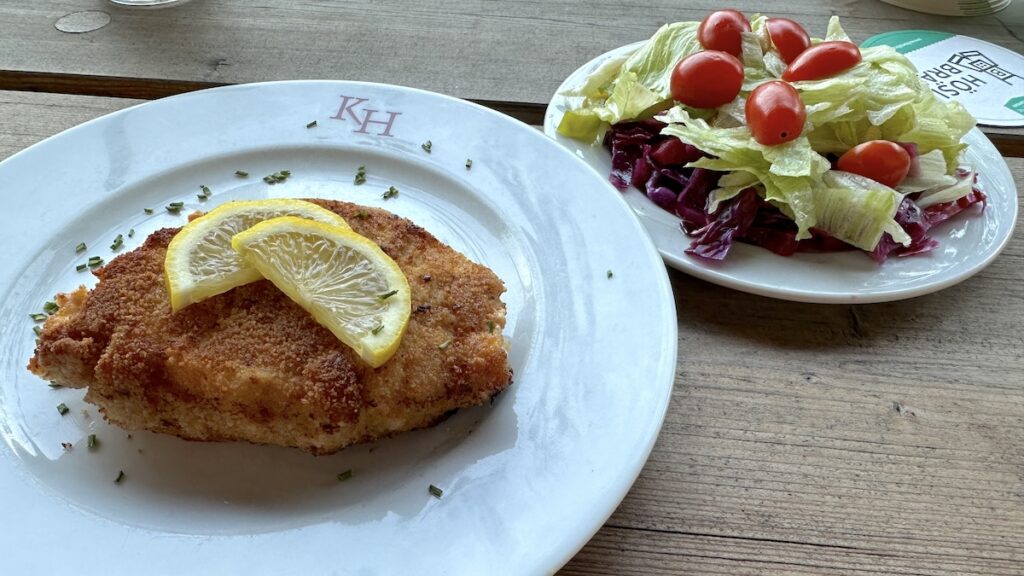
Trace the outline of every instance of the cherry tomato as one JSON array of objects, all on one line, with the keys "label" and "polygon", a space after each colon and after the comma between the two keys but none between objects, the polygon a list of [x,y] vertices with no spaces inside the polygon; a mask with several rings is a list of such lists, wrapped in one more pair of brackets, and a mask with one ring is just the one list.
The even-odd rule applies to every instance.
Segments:
[{"label": "cherry tomato", "polygon": [[890,187],[894,187],[900,184],[907,175],[911,165],[911,158],[908,152],[900,145],[890,141],[882,140],[873,140],[858,145],[845,152],[839,159],[837,165],[839,170],[856,174],[869,178]]},{"label": "cherry tomato", "polygon": [[698,40],[706,50],[714,50],[726,52],[737,57],[742,56],[742,31],[752,31],[749,22],[741,12],[731,9],[712,12],[702,21],[698,29]]},{"label": "cherry tomato", "polygon": [[747,123],[755,140],[761,144],[768,146],[780,144],[793,140],[801,134],[806,118],[806,111],[799,93],[790,84],[780,81],[771,81],[760,85],[752,91],[747,100],[745,107]]},{"label": "cherry tomato", "polygon": [[780,54],[784,62],[788,64],[793,61],[796,57],[810,46],[810,38],[806,31],[799,23],[787,18],[771,18],[766,21],[766,25],[770,39]]},{"label": "cherry tomato", "polygon": [[708,50],[692,54],[679,62],[673,70],[670,80],[670,90],[674,99],[688,106],[699,108],[714,108],[730,102],[738,95],[743,83],[744,71],[742,63],[732,55],[719,51]]},{"label": "cherry tomato", "polygon": [[822,79],[839,73],[851,68],[861,61],[861,54],[859,49],[855,44],[845,41],[825,41],[810,47],[803,51],[790,63],[782,75],[782,79],[790,82]]}]

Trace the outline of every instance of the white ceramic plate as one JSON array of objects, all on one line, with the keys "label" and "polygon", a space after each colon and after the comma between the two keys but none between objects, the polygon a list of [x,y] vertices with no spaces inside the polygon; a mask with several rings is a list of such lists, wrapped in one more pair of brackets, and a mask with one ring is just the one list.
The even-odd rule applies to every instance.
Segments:
[{"label": "white ceramic plate", "polygon": [[[659,431],[672,388],[677,347],[674,302],[662,261],[624,202],[602,177],[538,131],[490,110],[449,97],[383,85],[325,81],[245,85],[182,95],[114,113],[57,135],[0,163],[5,192],[0,231],[5,260],[0,277],[0,332],[3,351],[0,390],[0,504],[5,522],[0,574],[47,574],[82,569],[110,574],[286,574],[540,574],[554,572],[582,546],[615,508],[641,469]],[[181,225],[187,212],[233,199],[270,196],[325,197],[378,206],[410,218],[467,256],[490,267],[505,281],[513,386],[490,406],[459,412],[440,426],[319,458],[289,449],[234,443],[199,444],[147,433],[128,434],[103,423],[79,390],[52,390],[24,369],[34,346],[29,316],[54,294],[93,280],[74,266],[93,254],[109,259],[114,236],[135,229],[124,250],[132,249],[156,228]],[[269,186],[260,177],[284,169],[294,174],[286,183]],[[195,198],[201,184],[212,188],[213,198],[202,204]],[[369,181],[355,187],[352,176],[365,164]],[[179,216],[162,208],[176,199],[187,203]],[[401,190],[397,199],[380,198],[390,184]],[[85,447],[89,432],[100,438],[98,451]],[[440,500],[427,493],[430,483],[445,490]],[[339,484],[335,475],[350,468],[354,477]],[[63,401],[72,410],[62,418],[54,408]],[[84,240],[90,249],[76,256],[75,245]]]},{"label": "white ceramic plate", "polygon": [[[931,234],[940,242],[939,247],[928,253],[911,257],[890,259],[880,266],[859,251],[816,254],[800,253],[790,257],[781,257],[765,249],[741,243],[734,244],[726,260],[720,263],[710,263],[684,254],[691,241],[680,231],[678,218],[658,207],[640,191],[631,188],[622,194],[646,228],[668,265],[705,280],[742,291],[789,300],[823,303],[864,303],[896,300],[918,296],[939,290],[965,280],[992,262],[1011,237],[1017,215],[1017,195],[1012,175],[995,146],[976,128],[964,138],[969,145],[965,161],[974,165],[980,174],[979,184],[989,199],[987,208],[980,215],[975,208],[932,230]],[[592,146],[557,134],[556,128],[571,101],[561,93],[579,84],[605,60],[630,52],[638,45],[633,44],[606,53],[585,64],[564,81],[547,108],[544,123],[544,132],[606,176],[611,170],[610,154],[600,145]]]}]

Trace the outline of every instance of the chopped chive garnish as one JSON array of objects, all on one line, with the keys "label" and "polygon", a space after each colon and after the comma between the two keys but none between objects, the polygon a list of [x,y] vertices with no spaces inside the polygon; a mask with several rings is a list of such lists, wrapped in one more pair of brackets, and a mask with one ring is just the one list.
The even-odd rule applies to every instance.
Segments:
[{"label": "chopped chive garnish", "polygon": [[116,484],[120,484],[125,478],[125,474],[123,471],[119,471],[118,475],[117,476],[114,481]]},{"label": "chopped chive garnish", "polygon": [[168,212],[173,213],[178,213],[184,205],[184,202],[179,201],[177,202],[171,202],[165,207]]},{"label": "chopped chive garnish", "polygon": [[61,403],[57,406],[57,410],[62,416],[67,414],[70,410],[69,409],[65,403]]},{"label": "chopped chive garnish", "polygon": [[111,246],[110,245],[111,250],[116,250],[122,247],[124,242],[123,241],[123,234],[118,234],[114,240]]},{"label": "chopped chive garnish", "polygon": [[309,129],[317,126],[317,121],[315,120],[306,124],[306,128]]},{"label": "chopped chive garnish", "polygon": [[468,157],[465,164],[465,166],[467,170],[472,168],[473,163],[472,159],[468,159]]},{"label": "chopped chive garnish", "polygon": [[90,267],[97,267],[103,264],[104,260],[98,256],[93,256],[88,259],[87,265]]},{"label": "chopped chive garnish", "polygon": [[348,480],[352,477],[353,474],[351,468],[341,473],[337,474],[337,481],[342,482]]},{"label": "chopped chive garnish", "polygon": [[33,332],[34,332],[36,336],[41,336],[42,330],[38,325],[34,326],[33,327]]},{"label": "chopped chive garnish", "polygon": [[197,194],[198,199],[202,201],[208,199],[212,194],[210,188],[205,185],[200,185],[201,193]]},{"label": "chopped chive garnish", "polygon": [[37,313],[33,313],[29,315],[32,320],[36,322],[41,322],[45,321],[48,317],[48,315],[47,314]]},{"label": "chopped chive garnish", "polygon": [[241,170],[236,170],[234,174],[238,177],[243,178],[248,177],[249,173],[245,171]]},{"label": "chopped chive garnish", "polygon": [[75,246],[75,252],[78,253],[84,252],[87,248],[87,245],[83,242],[80,243]]},{"label": "chopped chive garnish", "polygon": [[442,350],[447,349],[450,345],[452,341],[450,337],[449,339],[448,339],[439,345],[438,344],[438,349]]},{"label": "chopped chive garnish", "polygon": [[145,214],[150,215],[154,213],[154,209],[152,208],[145,208],[143,209]]},{"label": "chopped chive garnish", "polygon": [[371,334],[375,335],[379,334],[384,327],[383,323],[379,324],[371,330]]},{"label": "chopped chive garnish", "polygon": [[368,217],[369,213],[363,210],[361,210],[356,213],[356,218],[364,219]]},{"label": "chopped chive garnish", "polygon": [[398,293],[398,290],[392,290],[388,292],[378,295],[378,298],[383,301]]},{"label": "chopped chive garnish", "polygon": [[127,234],[128,237],[131,238],[134,236],[135,232],[133,228],[129,230]]},{"label": "chopped chive garnish", "polygon": [[48,386],[53,389],[63,388],[63,385],[54,382],[50,382],[49,381]]},{"label": "chopped chive garnish", "polygon": [[431,483],[428,488],[429,493],[436,498],[440,499],[443,495],[443,490],[436,486]]},{"label": "chopped chive garnish", "polygon": [[495,321],[489,320],[487,322],[488,333],[493,333],[496,326],[494,322]]},{"label": "chopped chive garnish", "polygon": [[395,186],[390,186],[389,189],[382,194],[382,198],[386,200],[394,197],[399,195],[399,191]]},{"label": "chopped chive garnish", "polygon": [[97,448],[99,444],[96,434],[90,434],[87,439],[87,447],[91,449]]},{"label": "chopped chive garnish", "polygon": [[275,184],[283,182],[289,178],[292,173],[288,170],[282,170],[264,177],[263,181],[268,184]]},{"label": "chopped chive garnish", "polygon": [[422,149],[428,153],[431,153],[432,149],[432,142],[429,140],[421,144]]},{"label": "chopped chive garnish", "polygon": [[59,310],[59,306],[55,302],[51,301],[46,301],[43,306],[43,311],[47,314],[52,314]]},{"label": "chopped chive garnish", "polygon": [[366,170],[364,165],[358,166],[358,168],[354,178],[354,184],[359,185],[366,183]]},{"label": "chopped chive garnish", "polygon": [[613,271],[609,269],[606,274],[607,278],[611,279],[614,275]]},{"label": "chopped chive garnish", "polygon": [[77,264],[75,268],[77,272],[81,272],[86,270],[88,266],[86,265],[88,264]]}]

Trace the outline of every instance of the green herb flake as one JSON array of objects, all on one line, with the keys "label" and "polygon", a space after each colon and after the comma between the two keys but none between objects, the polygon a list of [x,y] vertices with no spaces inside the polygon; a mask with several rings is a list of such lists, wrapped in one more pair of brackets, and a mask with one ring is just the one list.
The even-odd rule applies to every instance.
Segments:
[{"label": "green herb flake", "polygon": [[357,170],[354,179],[354,184],[359,185],[366,183],[366,170],[364,165],[360,165]]},{"label": "green herb flake", "polygon": [[48,314],[38,313],[33,313],[29,315],[32,320],[36,322],[43,322],[48,318]]},{"label": "green herb flake", "polygon": [[289,170],[282,170],[264,177],[263,180],[265,183],[273,185],[284,182],[290,177],[291,173]]},{"label": "green herb flake", "polygon": [[127,234],[128,237],[131,238],[134,236],[135,232],[135,231],[133,228],[129,230]]},{"label": "green herb flake", "polygon": [[124,239],[122,234],[118,234],[110,246],[111,250],[117,250],[124,246]]},{"label": "green herb flake", "polygon": [[249,177],[249,173],[245,171],[241,170],[236,170],[234,174],[238,177],[243,178]]},{"label": "green herb flake", "polygon": [[337,474],[337,482],[343,482],[349,480],[353,474],[351,468],[341,473]]},{"label": "green herb flake", "polygon": [[33,332],[34,332],[36,336],[41,336],[42,330],[37,324],[36,326],[33,326]]},{"label": "green herb flake", "polygon": [[56,389],[63,388],[63,385],[53,382],[49,382],[48,385],[51,389]]},{"label": "green herb flake", "polygon": [[383,329],[384,328],[384,324],[382,323],[380,324],[379,324],[371,330],[371,334],[375,335],[379,334]]},{"label": "green herb flake", "polygon": [[443,490],[436,486],[431,483],[428,488],[429,493],[436,498],[441,499],[443,495]]},{"label": "green herb flake", "polygon": [[90,434],[87,439],[87,447],[90,449],[95,449],[99,446],[99,442],[96,434]]},{"label": "green herb flake", "polygon": [[606,273],[606,277],[609,279],[613,278],[614,274],[612,270],[608,269]]},{"label": "green herb flake", "polygon": [[168,212],[176,214],[183,208],[184,202],[179,201],[177,202],[171,202],[165,207]]},{"label": "green herb flake", "polygon": [[93,256],[88,259],[87,265],[92,268],[100,266],[105,262],[101,257],[97,256]]},{"label": "green herb flake", "polygon": [[382,198],[385,200],[395,197],[399,195],[399,191],[395,186],[390,186],[389,189],[382,194]]},{"label": "green herb flake", "polygon": [[75,250],[76,253],[80,253],[85,251],[86,249],[87,251],[87,246],[85,242],[80,242],[80,243],[76,245]]},{"label": "green herb flake", "polygon": [[490,320],[488,320],[486,324],[488,329],[488,333],[493,333],[496,326],[494,321]]},{"label": "green herb flake", "polygon": [[397,294],[399,290],[391,290],[391,291],[378,295],[378,298],[383,301]]},{"label": "green herb flake", "polygon": [[59,310],[59,306],[53,301],[48,301],[43,304],[42,310],[47,314],[53,314]]},{"label": "green herb flake", "polygon": [[57,410],[61,416],[65,415],[70,411],[66,404],[64,403],[60,403],[57,407]]},{"label": "green herb flake", "polygon": [[471,169],[473,164],[473,160],[467,158],[465,165],[465,166],[467,170]]},{"label": "green herb flake", "polygon": [[212,195],[212,191],[208,186],[204,185],[200,185],[201,193],[197,194],[198,199],[202,201],[208,199]]},{"label": "green herb flake", "polygon": [[369,217],[369,213],[363,210],[359,210],[355,215],[355,217],[360,219],[364,219]]},{"label": "green herb flake", "polygon": [[81,272],[85,271],[88,267],[88,265],[86,264],[77,264],[75,268],[77,272]]},{"label": "green herb flake", "polygon": [[447,349],[450,345],[452,341],[450,337],[449,339],[448,339],[439,345],[438,344],[438,349],[443,350]]},{"label": "green herb flake", "polygon": [[122,483],[126,476],[124,472],[120,470],[117,476],[114,481],[115,484],[119,484]]},{"label": "green herb flake", "polygon": [[144,213],[148,215],[152,215],[154,213],[154,209],[152,208],[144,208]]},{"label": "green herb flake", "polygon": [[428,140],[422,144],[421,145],[422,149],[428,153],[431,153],[432,149],[432,141]]},{"label": "green herb flake", "polygon": [[306,124],[306,128],[309,129],[313,128],[317,126],[317,121],[315,120]]}]

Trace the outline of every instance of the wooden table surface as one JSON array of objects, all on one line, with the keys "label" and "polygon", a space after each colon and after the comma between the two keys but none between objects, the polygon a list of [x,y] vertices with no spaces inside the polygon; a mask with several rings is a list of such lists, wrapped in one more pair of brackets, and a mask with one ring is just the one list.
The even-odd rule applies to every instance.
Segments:
[{"label": "wooden table surface", "polygon": [[[939,293],[896,303],[848,306],[789,303],[725,289],[670,270],[679,321],[679,363],[672,402],[657,445],[630,494],[595,537],[561,572],[574,575],[737,574],[791,574],[1024,575],[1024,240],[1017,237],[991,266],[971,279]],[[418,2],[197,0],[179,8],[157,11],[117,9],[99,0],[35,0],[0,4],[0,159],[78,123],[150,98],[227,83],[303,78],[330,78],[386,82],[423,88],[481,102],[535,124],[561,80],[585,61],[609,49],[647,37],[663,22],[702,18],[714,2],[597,0]],[[830,14],[838,14],[855,41],[887,30],[916,28],[955,31],[1024,52],[1024,1],[995,16],[957,19],[917,14],[871,0],[794,0],[772,3],[777,14],[794,17],[820,32]],[[111,21],[93,32],[70,34],[55,29],[60,18],[91,9],[107,12]],[[1024,156],[1024,129],[985,129],[1006,156]],[[1024,158],[1007,158],[1019,191],[1024,189]],[[765,4],[744,0],[730,3],[750,14]],[[87,24],[99,15],[77,15],[63,23]]]}]

